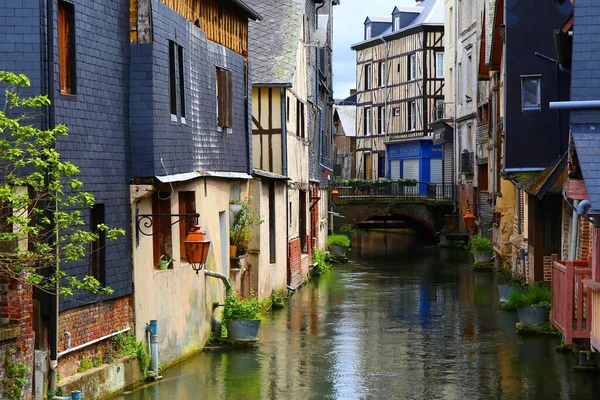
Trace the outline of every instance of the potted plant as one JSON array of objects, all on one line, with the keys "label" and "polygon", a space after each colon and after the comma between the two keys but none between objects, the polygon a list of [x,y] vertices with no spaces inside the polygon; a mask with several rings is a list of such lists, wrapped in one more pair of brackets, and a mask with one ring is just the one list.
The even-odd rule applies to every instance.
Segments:
[{"label": "potted plant", "polygon": [[327,244],[330,251],[335,254],[340,255],[345,255],[347,248],[350,247],[350,242],[349,238],[345,235],[339,234],[330,235],[327,240]]},{"label": "potted plant", "polygon": [[493,245],[491,241],[487,238],[477,235],[476,235],[471,238],[469,249],[470,247],[470,251],[474,256],[475,262],[481,263],[482,262],[487,262],[491,259],[493,250]]},{"label": "potted plant", "polygon": [[550,289],[544,286],[534,285],[519,291],[512,292],[509,297],[509,304],[517,308],[520,322],[525,325],[537,325],[548,321],[551,304],[552,295]]},{"label": "potted plant", "polygon": [[248,198],[240,203],[240,211],[235,214],[230,232],[230,246],[231,257],[240,256],[246,254],[250,240],[252,239],[252,230],[254,226],[263,222],[260,217],[259,213],[250,206]]},{"label": "potted plant", "polygon": [[268,300],[261,301],[255,295],[247,299],[243,299],[232,293],[228,292],[225,302],[223,314],[223,323],[227,325],[228,338],[231,340],[245,342],[253,342],[258,340],[258,333],[263,311],[266,307]]},{"label": "potted plant", "polygon": [[524,287],[525,283],[524,277],[515,273],[509,268],[502,268],[498,270],[497,269],[496,273],[498,280],[497,286],[499,297],[500,303],[508,303],[510,294],[515,291],[521,290],[522,287]]}]

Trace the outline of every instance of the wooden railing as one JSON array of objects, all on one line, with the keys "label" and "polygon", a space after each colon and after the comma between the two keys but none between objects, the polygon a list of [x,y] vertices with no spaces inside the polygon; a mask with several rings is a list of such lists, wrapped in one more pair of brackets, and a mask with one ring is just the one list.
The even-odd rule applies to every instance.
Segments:
[{"label": "wooden railing", "polygon": [[454,200],[454,185],[439,184],[424,182],[417,182],[410,185],[401,184],[397,182],[390,182],[385,185],[370,184],[366,183],[365,185],[356,187],[342,186],[335,186],[338,190],[340,199],[347,198],[393,198],[416,199],[443,200]]},{"label": "wooden railing", "polygon": [[557,255],[552,255],[552,304],[551,321],[552,325],[562,333],[564,337],[564,343],[571,346],[573,339],[589,339],[590,335],[591,308],[587,303],[588,297],[583,284],[584,279],[590,278],[592,270],[589,261],[578,260],[576,261],[559,261]]}]

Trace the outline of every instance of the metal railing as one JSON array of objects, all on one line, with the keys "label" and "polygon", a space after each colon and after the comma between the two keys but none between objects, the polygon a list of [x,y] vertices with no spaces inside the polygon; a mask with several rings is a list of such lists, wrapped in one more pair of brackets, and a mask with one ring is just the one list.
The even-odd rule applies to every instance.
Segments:
[{"label": "metal railing", "polygon": [[415,199],[444,200],[454,200],[454,185],[450,184],[440,184],[428,182],[401,182],[391,181],[389,182],[365,182],[354,186],[335,185],[338,190],[340,199],[347,198],[392,198]]},{"label": "metal railing", "polygon": [[454,110],[454,104],[445,102],[436,104],[433,110],[433,115],[431,115],[431,122],[444,121],[449,120],[453,118]]}]

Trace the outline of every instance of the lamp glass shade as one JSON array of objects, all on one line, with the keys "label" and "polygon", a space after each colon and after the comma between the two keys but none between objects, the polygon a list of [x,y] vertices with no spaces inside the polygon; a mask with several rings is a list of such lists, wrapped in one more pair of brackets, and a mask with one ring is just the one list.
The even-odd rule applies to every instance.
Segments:
[{"label": "lamp glass shade", "polygon": [[206,262],[211,241],[206,239],[206,235],[205,232],[201,231],[199,226],[196,226],[188,235],[184,242],[187,258],[189,263],[194,264],[203,264]]},{"label": "lamp glass shade", "polygon": [[339,196],[339,192],[338,189],[333,189],[331,192],[331,197],[333,202],[335,202],[337,201]]}]

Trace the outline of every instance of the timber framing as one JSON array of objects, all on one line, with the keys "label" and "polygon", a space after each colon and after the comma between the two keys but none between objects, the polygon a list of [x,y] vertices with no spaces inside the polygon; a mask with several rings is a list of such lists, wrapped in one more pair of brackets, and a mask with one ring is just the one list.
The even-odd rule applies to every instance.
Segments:
[{"label": "timber framing", "polygon": [[[209,40],[222,45],[246,57],[248,56],[248,19],[261,21],[262,17],[241,0],[159,0],[204,32]],[[151,0],[130,0],[130,40],[134,43],[152,43],[152,19]]]}]

